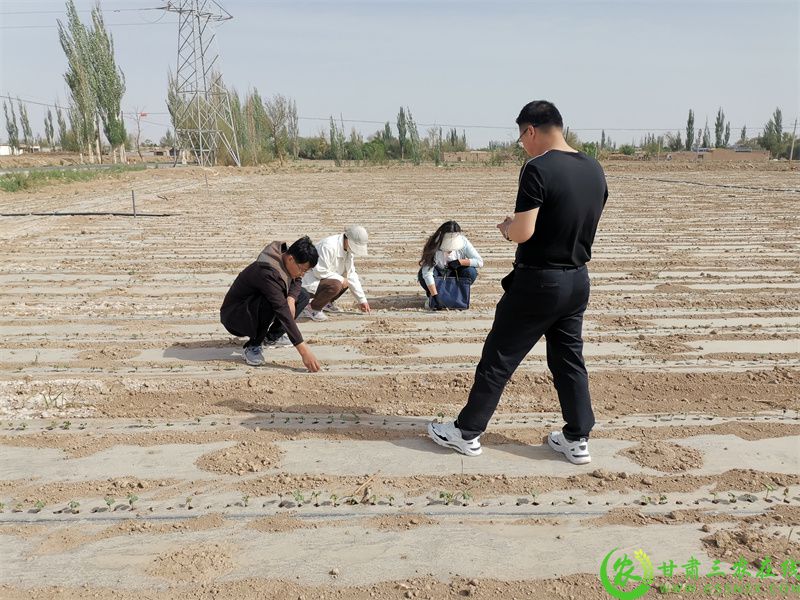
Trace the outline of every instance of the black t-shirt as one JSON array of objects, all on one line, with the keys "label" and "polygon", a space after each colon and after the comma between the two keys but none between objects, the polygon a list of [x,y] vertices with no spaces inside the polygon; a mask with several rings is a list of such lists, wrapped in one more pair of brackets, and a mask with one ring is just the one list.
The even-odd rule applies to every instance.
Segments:
[{"label": "black t-shirt", "polygon": [[525,212],[539,207],[534,233],[530,239],[518,245],[516,253],[516,261],[525,265],[543,267],[580,267],[591,259],[591,248],[602,211],[608,196],[608,192],[603,169],[596,160],[580,152],[575,153],[556,150],[550,150],[544,154],[527,161],[523,167],[520,176],[515,212]]}]

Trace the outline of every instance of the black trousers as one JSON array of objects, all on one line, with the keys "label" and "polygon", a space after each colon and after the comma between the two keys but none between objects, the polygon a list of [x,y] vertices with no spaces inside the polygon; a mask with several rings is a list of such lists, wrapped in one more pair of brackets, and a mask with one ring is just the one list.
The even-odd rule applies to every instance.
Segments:
[{"label": "black trousers", "polygon": [[582,323],[590,292],[588,269],[583,266],[576,269],[552,269],[536,270],[517,267],[504,281],[505,293],[497,305],[493,326],[486,339],[466,406],[462,410],[456,422],[466,440],[484,432],[497,406],[505,386],[521,362],[541,337],[545,335],[547,346],[547,364],[552,374],[564,421],[563,435],[572,441],[588,437],[595,422],[588,386],[588,377],[583,357]]},{"label": "black trousers", "polygon": [[[243,345],[246,347],[262,345],[265,339],[276,340],[285,333],[285,329],[276,316],[274,311],[269,303],[263,295],[255,294],[237,305],[228,307],[225,312],[220,314],[222,325],[234,336],[251,338]],[[310,296],[302,289],[296,301],[295,314],[297,318],[309,302]]]}]

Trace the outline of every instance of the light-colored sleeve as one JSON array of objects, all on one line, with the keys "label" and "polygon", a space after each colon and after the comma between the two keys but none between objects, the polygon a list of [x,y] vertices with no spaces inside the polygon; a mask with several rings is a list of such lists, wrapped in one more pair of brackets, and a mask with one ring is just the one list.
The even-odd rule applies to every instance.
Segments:
[{"label": "light-colored sleeve", "polygon": [[435,284],[434,277],[434,270],[433,266],[422,266],[421,271],[422,277],[425,283],[429,286]]},{"label": "light-colored sleeve", "polygon": [[357,299],[359,304],[363,304],[367,302],[367,298],[362,286],[360,279],[355,269],[355,265],[352,256],[348,256],[347,263],[347,279],[350,289]]},{"label": "light-colored sleeve", "polygon": [[326,279],[332,279],[340,282],[344,282],[344,277],[332,269],[336,263],[336,251],[333,246],[325,243],[322,243],[317,246],[318,256],[318,261],[312,272],[315,278],[319,280]]},{"label": "light-colored sleeve", "polygon": [[469,259],[471,267],[480,268],[484,267],[484,262],[482,258],[468,239],[465,236],[465,245],[463,249],[464,255],[465,253],[465,258]]}]

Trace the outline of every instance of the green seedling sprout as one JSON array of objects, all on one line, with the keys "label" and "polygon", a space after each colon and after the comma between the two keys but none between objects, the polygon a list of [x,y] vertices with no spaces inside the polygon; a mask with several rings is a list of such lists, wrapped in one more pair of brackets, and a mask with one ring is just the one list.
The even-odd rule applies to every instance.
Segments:
[{"label": "green seedling sprout", "polygon": [[789,503],[789,488],[787,487],[786,486],[783,492],[784,501],[785,503]]},{"label": "green seedling sprout", "polygon": [[115,502],[115,498],[114,498],[110,496],[105,496],[104,499],[105,504],[106,504],[108,509],[110,510],[112,506],[113,506]]},{"label": "green seedling sprout", "polygon": [[738,499],[737,498],[736,494],[732,492],[728,492],[727,494],[728,496],[728,500],[730,504],[736,503]]},{"label": "green seedling sprout", "polygon": [[321,496],[321,492],[317,491],[315,491],[311,493],[311,495],[310,500],[313,501],[315,507],[319,507],[319,497]]},{"label": "green seedling sprout", "polygon": [[395,498],[393,495],[388,495],[387,499],[389,506],[394,506]]},{"label": "green seedling sprout", "polygon": [[34,510],[35,508],[36,512],[40,512],[46,505],[45,501],[39,500],[34,504]]},{"label": "green seedling sprout", "polygon": [[662,495],[659,496],[659,499],[658,504],[666,504],[668,501],[667,496],[662,494]]},{"label": "green seedling sprout", "polygon": [[81,512],[78,510],[81,504],[77,501],[74,500],[70,501],[68,505],[70,510],[72,513],[76,513]]},{"label": "green seedling sprout", "polygon": [[710,493],[712,497],[712,503],[716,504],[720,501],[717,498],[717,492],[712,492],[714,491],[710,492]]},{"label": "green seedling sprout", "polygon": [[448,505],[452,503],[454,498],[454,494],[451,492],[445,491],[441,491],[439,495],[439,498],[443,500],[445,505]]},{"label": "green seedling sprout", "polygon": [[1,502],[0,503],[0,513],[4,512],[5,506],[6,506],[5,503]]},{"label": "green seedling sprout", "polygon": [[775,490],[775,488],[770,484],[764,484],[765,486],[765,493],[764,500],[767,501],[768,499],[769,494]]},{"label": "green seedling sprout", "polygon": [[292,495],[295,501],[298,505],[298,506],[302,506],[302,505],[305,501],[304,495],[298,490],[293,490]]},{"label": "green seedling sprout", "polygon": [[61,428],[61,429],[65,430],[69,430],[71,426],[71,422],[67,420],[66,420],[62,423]]},{"label": "green seedling sprout", "polygon": [[191,495],[187,497],[185,501],[185,505],[188,510],[192,510],[193,506],[192,505],[193,500],[193,496]]},{"label": "green seedling sprout", "polygon": [[22,503],[17,503],[12,511],[13,512],[22,512],[23,508],[23,507]]},{"label": "green seedling sprout", "polygon": [[330,500],[331,502],[333,507],[337,507],[338,505],[338,497],[337,495],[332,493],[330,496]]},{"label": "green seedling sprout", "polygon": [[377,502],[377,495],[374,494],[370,496],[368,500],[369,504],[374,506]]},{"label": "green seedling sprout", "polygon": [[529,496],[530,495],[532,500],[531,501],[533,505],[537,505],[539,504],[536,499],[538,495],[537,491],[533,489],[532,488],[529,492]]},{"label": "green seedling sprout", "polygon": [[243,507],[248,507],[249,503],[250,497],[249,495],[243,495],[241,501]]},{"label": "green seedling sprout", "polygon": [[469,490],[464,490],[457,492],[454,496],[454,501],[460,497],[462,505],[466,506],[473,497]]},{"label": "green seedling sprout", "polygon": [[569,496],[569,498],[567,502],[567,504],[572,505],[574,505],[576,502],[577,501],[575,497],[571,496]]},{"label": "green seedling sprout", "polygon": [[137,495],[133,493],[129,493],[127,497],[130,508],[132,509],[135,502],[139,499]]}]

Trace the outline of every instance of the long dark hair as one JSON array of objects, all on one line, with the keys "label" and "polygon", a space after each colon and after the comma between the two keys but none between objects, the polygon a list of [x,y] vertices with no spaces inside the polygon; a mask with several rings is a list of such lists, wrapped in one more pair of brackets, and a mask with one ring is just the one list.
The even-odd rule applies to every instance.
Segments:
[{"label": "long dark hair", "polygon": [[448,233],[460,233],[462,230],[459,224],[454,219],[444,223],[438,228],[434,234],[429,237],[423,248],[422,256],[419,262],[419,266],[433,266],[435,254],[442,242],[444,235]]}]

